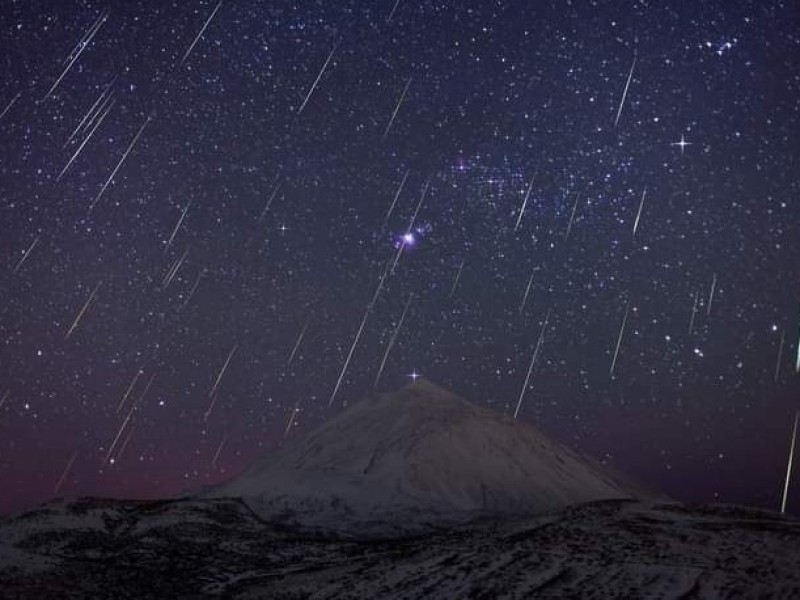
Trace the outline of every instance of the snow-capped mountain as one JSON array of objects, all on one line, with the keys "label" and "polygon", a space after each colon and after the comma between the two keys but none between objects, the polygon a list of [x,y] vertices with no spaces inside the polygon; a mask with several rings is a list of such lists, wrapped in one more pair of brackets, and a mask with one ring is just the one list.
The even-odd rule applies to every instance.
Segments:
[{"label": "snow-capped mountain", "polygon": [[472,405],[425,381],[394,393],[373,397],[353,406],[306,437],[260,459],[242,475],[206,493],[180,499],[156,501],[93,499],[57,500],[0,522],[0,598],[343,598],[755,598],[800,598],[800,521],[767,511],[730,506],[687,506],[652,496],[543,435],[537,429]]},{"label": "snow-capped mountain", "polygon": [[588,501],[648,497],[644,491],[612,474],[597,463],[548,438],[536,428],[472,404],[427,381],[423,379],[396,392],[370,397],[352,406],[311,433],[277,451],[267,453],[236,479],[207,492],[205,496],[241,498],[261,517],[316,529],[347,533],[384,535],[467,521],[479,515],[537,514]]}]

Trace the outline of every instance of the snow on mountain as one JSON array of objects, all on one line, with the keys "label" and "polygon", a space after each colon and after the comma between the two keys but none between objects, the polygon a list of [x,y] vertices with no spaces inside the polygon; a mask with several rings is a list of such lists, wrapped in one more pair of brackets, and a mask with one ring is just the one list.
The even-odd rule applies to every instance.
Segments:
[{"label": "snow on mountain", "polygon": [[605,600],[613,598],[777,598],[789,600],[800,599],[800,521],[768,511],[732,506],[690,506],[673,503],[615,500],[586,503],[543,515],[485,520],[416,537],[368,539],[310,536],[261,520],[239,499],[140,501],[81,499],[51,503],[9,519],[0,519],[0,598],[119,599],[161,598],[180,599],[217,598],[325,599],[355,598],[567,598]]},{"label": "snow on mountain", "polygon": [[203,494],[209,497],[241,497],[260,517],[318,529],[349,533],[384,535],[445,525],[488,514],[537,514],[592,500],[648,497],[647,493],[605,470],[602,466],[548,438],[536,428],[472,404],[427,381],[421,380],[394,393],[374,396],[352,406],[311,433],[277,451],[266,454],[237,478]]}]

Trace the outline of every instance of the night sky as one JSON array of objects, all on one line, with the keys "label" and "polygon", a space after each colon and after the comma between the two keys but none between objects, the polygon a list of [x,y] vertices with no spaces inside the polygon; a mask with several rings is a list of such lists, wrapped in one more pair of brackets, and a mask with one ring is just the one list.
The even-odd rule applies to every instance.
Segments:
[{"label": "night sky", "polygon": [[[228,479],[265,451],[321,423],[375,388],[387,392],[422,375],[480,404],[520,418],[681,500],[779,507],[794,412],[800,405],[796,368],[800,290],[800,7],[791,1],[420,1],[400,0],[277,2],[254,0],[109,1],[1,0],[0,26],[0,513],[14,512],[58,495],[165,496]],[[794,483],[788,510],[800,513],[800,483]]]}]

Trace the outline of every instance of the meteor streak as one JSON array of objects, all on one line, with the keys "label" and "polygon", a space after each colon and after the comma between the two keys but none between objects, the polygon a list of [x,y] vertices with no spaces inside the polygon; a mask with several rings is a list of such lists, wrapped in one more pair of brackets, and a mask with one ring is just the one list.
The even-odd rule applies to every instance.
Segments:
[{"label": "meteor streak", "polygon": [[714,274],[712,280],[708,301],[706,315],[709,316],[711,311],[712,302],[714,297],[717,280],[716,274]]},{"label": "meteor streak", "polygon": [[269,209],[281,186],[281,182],[276,180],[276,184],[273,189],[273,190],[268,199],[258,219],[258,223],[262,220],[269,210]]},{"label": "meteor streak", "polygon": [[328,65],[334,54],[338,46],[338,43],[336,43],[328,56],[319,73],[308,92],[304,100],[298,109],[296,114],[299,116],[306,105],[317,85],[328,66]]},{"label": "meteor streak", "polygon": [[191,198],[187,203],[178,221],[173,230],[171,235],[165,248],[165,252],[169,249],[183,221],[192,202]]},{"label": "meteor streak", "polygon": [[348,354],[333,391],[329,400],[329,406],[331,406],[340,387],[343,378],[358,342],[361,336],[372,306],[371,302],[365,311],[364,315],[355,337],[352,343]]},{"label": "meteor streak", "polygon": [[610,375],[613,379],[616,364],[620,348],[624,333],[629,312],[630,305],[630,301],[626,302],[626,307],[623,320],[620,329],[614,353],[610,370]]},{"label": "meteor streak", "polygon": [[514,419],[517,419],[525,394],[527,390],[530,378],[531,377],[534,365],[542,344],[548,323],[551,310],[548,309],[538,340],[533,353],[523,386],[522,387],[516,408],[514,414]]},{"label": "meteor streak", "polygon": [[117,173],[143,132],[145,128],[152,118],[152,112],[145,120],[131,141],[126,150],[123,154],[117,165],[93,201],[89,208],[89,213],[90,213],[101,197]]},{"label": "meteor streak", "polygon": [[287,363],[287,367],[291,364],[302,342],[305,333],[308,326],[309,322],[307,321],[300,332],[292,349],[288,358]]},{"label": "meteor streak", "polygon": [[396,0],[396,1],[388,17],[386,22],[388,23],[391,21],[400,2],[400,0]]},{"label": "meteor streak", "polygon": [[197,43],[214,17],[221,6],[224,0],[220,0],[214,9],[193,41],[189,47],[186,51],[181,61],[181,64],[185,63]]},{"label": "meteor streak", "polygon": [[796,373],[800,373],[800,331],[798,335],[798,340],[796,353],[795,372]]},{"label": "meteor streak", "polygon": [[106,97],[116,79],[116,77],[110,82],[108,83],[95,102],[90,108],[73,132],[62,147],[63,150],[78,134],[78,133],[84,129],[84,124],[87,128],[94,120],[98,114],[100,114],[112,96]]},{"label": "meteor streak", "polygon": [[781,507],[781,513],[784,514],[786,506],[790,481],[793,462],[793,458],[795,447],[797,430],[798,428],[798,419],[800,416],[800,410],[795,415],[793,430],[791,439],[789,455],[783,493]]},{"label": "meteor streak", "polygon": [[10,101],[2,112],[0,112],[0,121],[12,107],[21,95],[21,92],[18,92]]},{"label": "meteor streak", "polygon": [[22,265],[27,259],[39,240],[40,236],[37,236],[33,241],[13,270],[13,273],[16,274]]},{"label": "meteor streak", "polygon": [[465,260],[462,260],[455,277],[448,297],[452,297],[454,293],[459,282],[460,278],[464,265]]},{"label": "meteor streak", "polygon": [[205,268],[199,272],[197,276],[194,284],[182,307],[184,309],[192,298],[196,291],[199,285],[201,279],[205,272]]},{"label": "meteor streak", "polygon": [[342,381],[359,340],[362,334],[365,325],[371,310],[375,304],[377,300],[389,270],[387,260],[387,267],[384,271],[373,295],[367,306],[359,328],[353,341],[333,391],[329,400],[329,406],[331,406],[340,387]]},{"label": "meteor streak", "polygon": [[57,177],[57,181],[61,179],[61,178],[80,154],[85,146],[89,141],[102,123],[115,104],[116,100],[114,99],[109,104],[102,114],[97,120],[89,133],[63,168]]},{"label": "meteor streak", "polygon": [[530,277],[524,294],[522,300],[520,304],[519,311],[520,315],[523,311],[525,306],[531,289],[534,277],[534,272],[532,272]]},{"label": "meteor streak", "polygon": [[374,382],[374,387],[377,387],[381,376],[384,369],[390,353],[395,343],[407,313],[408,309],[414,296],[410,295],[404,307],[404,309],[400,319],[390,339],[384,354]]},{"label": "meteor streak", "polygon": [[300,401],[298,401],[293,408],[290,414],[284,433],[284,441],[288,438],[291,428],[295,421],[296,416],[299,411]]},{"label": "meteor streak", "polygon": [[69,329],[65,336],[65,340],[68,339],[79,323],[87,309],[94,299],[99,288],[102,282],[101,280],[95,287],[86,301],[83,307],[78,314],[75,319],[72,325]]},{"label": "meteor streak", "polygon": [[569,222],[565,235],[565,241],[567,240],[571,230],[577,207],[580,196],[580,191],[576,195]]},{"label": "meteor streak", "polygon": [[141,369],[137,371],[118,405],[116,412],[118,414],[130,394],[134,388],[136,383],[138,379],[143,373]]},{"label": "meteor streak", "polygon": [[145,397],[156,375],[152,374],[143,391],[132,404],[126,417],[122,423],[118,431],[103,460],[103,464],[107,463],[123,432],[137,407]]},{"label": "meteor streak", "polygon": [[215,453],[211,463],[212,467],[215,467],[217,461],[224,446],[228,439],[228,434],[226,434],[221,441]]},{"label": "meteor streak", "polygon": [[615,127],[616,127],[620,118],[632,78],[634,70],[636,63],[636,57],[634,57],[629,73],[623,93],[618,109],[616,116],[615,123]]},{"label": "meteor streak", "polygon": [[68,62],[61,74],[44,96],[43,100],[47,99],[57,87],[89,44],[108,17],[108,13],[104,11],[97,19],[92,26],[79,43],[68,58]]},{"label": "meteor streak", "polygon": [[699,292],[696,291],[693,304],[688,330],[688,334],[692,334],[695,319],[697,312],[699,296]]},{"label": "meteor streak", "polygon": [[54,488],[53,494],[57,494],[60,488],[67,476],[78,454],[77,450],[74,451],[60,477]]},{"label": "meteor streak", "polygon": [[129,444],[135,431],[135,422],[130,428],[128,433],[123,442],[115,459],[115,463],[119,461],[124,453],[125,450]]},{"label": "meteor streak", "polygon": [[185,260],[188,254],[188,247],[184,252],[179,259],[177,259],[162,281],[162,286],[164,289],[169,286],[169,285],[175,276]]},{"label": "meteor streak", "polygon": [[637,214],[634,223],[632,236],[635,237],[640,219],[642,212],[646,194],[647,189],[646,186],[643,190],[641,199]]},{"label": "meteor streak", "polygon": [[411,75],[407,82],[397,103],[390,120],[386,127],[382,137],[382,140],[386,138],[389,132],[398,112],[401,105],[406,95],[412,79]]},{"label": "meteor streak", "polygon": [[232,348],[228,355],[226,360],[215,381],[214,385],[213,385],[209,394],[209,398],[213,396],[233,356],[237,349],[238,344],[235,344]]},{"label": "meteor streak", "polygon": [[529,198],[537,175],[535,173],[532,179],[527,190],[523,203],[515,225],[515,232],[519,227]]},{"label": "meteor streak", "polygon": [[431,175],[423,186],[420,198],[411,219],[408,227],[401,241],[391,269],[393,273],[399,261],[401,255],[406,245],[408,237],[412,234],[413,228],[417,218],[418,214],[429,188],[432,177]]},{"label": "meteor streak", "polygon": [[774,375],[774,380],[777,384],[779,378],[780,368],[783,351],[784,347],[785,337],[785,328],[781,335],[776,363]]},{"label": "meteor streak", "polygon": [[391,205],[384,218],[381,229],[381,232],[385,231],[389,219],[394,210],[399,197],[410,173],[410,169],[407,170],[398,187],[394,196],[393,201]]}]

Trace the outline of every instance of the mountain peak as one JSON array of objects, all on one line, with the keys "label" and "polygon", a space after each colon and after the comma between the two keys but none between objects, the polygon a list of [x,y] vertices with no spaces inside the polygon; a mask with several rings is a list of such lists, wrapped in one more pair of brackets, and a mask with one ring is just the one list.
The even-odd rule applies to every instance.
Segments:
[{"label": "mountain peak", "polygon": [[634,487],[604,471],[600,465],[545,436],[540,430],[491,410],[476,406],[427,379],[422,378],[394,392],[379,394],[351,406],[310,433],[279,450],[265,455],[238,477],[209,493],[217,497],[241,497],[265,519],[288,515],[298,524],[340,530],[355,526],[397,530],[461,520],[489,513],[536,514],[591,500],[637,497],[643,495]]}]

